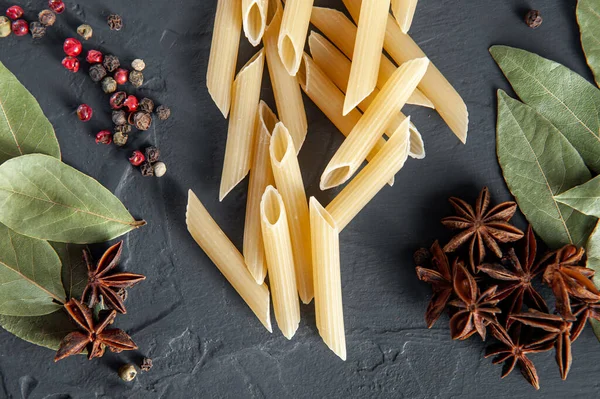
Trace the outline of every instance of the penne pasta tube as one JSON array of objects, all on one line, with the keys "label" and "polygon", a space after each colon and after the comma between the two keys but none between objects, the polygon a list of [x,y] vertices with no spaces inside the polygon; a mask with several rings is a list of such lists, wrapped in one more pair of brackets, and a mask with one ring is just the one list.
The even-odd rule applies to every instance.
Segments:
[{"label": "penne pasta tube", "polygon": [[362,3],[360,16],[354,48],[354,54],[344,106],[344,115],[346,115],[360,103],[370,94],[376,86],[378,77],[385,33],[385,25],[390,7],[390,0],[379,0],[377,1],[366,1]]},{"label": "penne pasta tube", "polygon": [[[299,70],[298,75],[300,85],[305,93],[336,127],[344,136],[348,136],[361,118],[362,114],[356,109],[352,110],[348,115],[344,116],[342,114],[344,99],[344,94],[317,66],[310,56],[304,54],[303,61]],[[370,161],[386,142],[382,137],[376,144],[366,157],[367,161]],[[394,180],[392,179],[389,184],[393,185]]]},{"label": "penne pasta tube", "polygon": [[268,0],[242,0],[242,12],[243,28],[245,35],[253,46],[256,47],[261,41],[265,31],[268,6]]},{"label": "penne pasta tube", "polygon": [[279,116],[290,132],[294,141],[295,148],[300,151],[306,137],[308,126],[305,110],[300,87],[297,78],[289,75],[279,56],[278,49],[278,38],[281,25],[282,11],[281,0],[270,0],[268,24],[263,38],[264,46],[270,78],[272,83],[275,100]]},{"label": "penne pasta tube", "polygon": [[395,18],[403,33],[406,34],[410,29],[417,6],[418,0],[391,0],[392,8]]},{"label": "penne pasta tube", "polygon": [[[313,31],[309,37],[309,46],[314,61],[333,83],[343,92],[345,91],[348,83],[350,73],[351,63],[349,59],[337,49],[334,45],[321,35]],[[409,153],[410,156],[417,159],[423,159],[425,155],[422,137],[412,122],[410,126],[411,140],[410,138],[411,146]],[[392,117],[392,120],[385,133],[388,137],[395,131],[400,124],[406,117],[401,111],[398,114]],[[357,106],[363,113],[373,101],[379,92],[379,89],[375,88],[373,92]]]},{"label": "penne pasta tube", "polygon": [[[311,15],[311,22],[352,61],[353,58],[354,46],[356,40],[357,30],[356,25],[341,12],[333,9],[317,7],[313,7],[313,11]],[[388,59],[385,55],[381,54],[380,66],[377,83],[377,87],[382,88],[396,70],[397,68],[393,62]],[[434,108],[433,104],[419,89],[415,89],[406,104],[422,106],[430,108]]]},{"label": "penne pasta tube", "polygon": [[336,221],[341,232],[350,222],[374,197],[384,186],[386,182],[402,168],[408,156],[409,136],[408,128],[411,118],[407,118],[398,128],[396,132],[392,135],[383,148],[370,163],[363,168],[360,172],[334,199],[327,207],[327,210]]},{"label": "penne pasta tube", "polygon": [[264,53],[261,49],[241,70],[235,80],[232,89],[233,97],[226,144],[225,156],[220,188],[219,200],[222,201],[227,194],[239,183],[243,180],[250,170],[254,140],[257,114],[264,64]]},{"label": "penne pasta tube", "polygon": [[339,186],[349,180],[359,168],[368,153],[377,143],[391,119],[404,105],[410,94],[421,80],[429,65],[429,60],[424,57],[406,62],[400,66],[383,88],[329,162],[321,177],[320,186],[322,190]]},{"label": "penne pasta tube", "polygon": [[287,0],[284,9],[278,40],[278,51],[283,64],[290,75],[295,76],[299,68],[304,50],[312,8],[314,0]]},{"label": "penne pasta tube", "polygon": [[314,298],[313,278],[310,243],[310,223],[308,205],[300,168],[291,136],[285,126],[279,121],[273,132],[270,145],[270,159],[276,186],[282,197],[287,211],[289,228],[293,250],[297,286],[299,295],[303,303],[308,304]]},{"label": "penne pasta tube", "polygon": [[274,187],[269,186],[265,191],[260,204],[261,222],[268,268],[269,278],[271,286],[275,316],[278,325],[284,336],[289,340],[293,337],[298,327],[300,319],[300,313],[294,269],[293,253],[288,226],[286,211],[282,198]]},{"label": "penne pasta tube", "polygon": [[[437,111],[461,142],[466,143],[469,120],[468,110],[463,99],[435,66],[431,64],[425,76],[419,86],[422,91],[435,105]],[[397,63],[401,64],[411,59],[425,57],[424,53],[414,41],[407,35],[403,33],[391,15],[389,15],[385,33],[384,48]],[[360,11],[361,0],[342,0],[352,16],[356,21]]]},{"label": "penne pasta tube", "polygon": [[346,360],[346,345],[343,314],[340,263],[339,230],[335,220],[319,203],[313,196],[310,200],[310,213],[313,263],[314,268],[316,324],[322,339],[331,350],[344,361]]},{"label": "penne pasta tube", "polygon": [[186,222],[188,230],[194,239],[251,309],[268,331],[272,332],[270,316],[270,303],[269,290],[265,284],[257,284],[245,265],[242,255],[219,227],[193,192],[189,189],[186,216]]},{"label": "penne pasta tube", "polygon": [[260,203],[264,192],[267,187],[275,184],[271,166],[269,148],[271,135],[278,121],[276,117],[267,104],[261,101],[258,110],[252,166],[250,172],[245,221],[243,245],[243,253],[246,264],[250,272],[258,284],[262,284],[266,276],[267,268],[264,252],[264,247],[261,228]]},{"label": "penne pasta tube", "polygon": [[241,4],[241,0],[219,0],[217,6],[208,66],[207,77],[207,88],[213,100],[226,119],[230,111],[231,99],[231,90],[234,80],[237,61],[242,24],[242,19],[240,11]]}]

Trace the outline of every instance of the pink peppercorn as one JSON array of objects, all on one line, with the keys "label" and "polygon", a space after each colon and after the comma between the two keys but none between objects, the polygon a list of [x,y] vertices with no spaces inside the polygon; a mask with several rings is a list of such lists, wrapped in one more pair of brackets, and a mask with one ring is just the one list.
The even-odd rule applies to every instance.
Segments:
[{"label": "pink peppercorn", "polygon": [[112,134],[109,130],[104,130],[97,133],[96,138],[96,144],[105,144],[107,145],[112,143]]},{"label": "pink peppercorn", "polygon": [[142,164],[145,160],[145,158],[144,154],[140,151],[136,150],[137,151],[134,151],[129,159],[129,162],[134,166],[138,166]]},{"label": "pink peppercorn", "polygon": [[49,8],[51,8],[55,13],[59,14],[63,13],[65,9],[65,5],[63,1],[61,0],[49,0],[48,5],[49,3]]},{"label": "pink peppercorn", "polygon": [[126,99],[123,104],[128,110],[130,112],[135,112],[137,109],[139,104],[138,99],[134,96],[133,95],[129,95]]},{"label": "pink peppercorn", "polygon": [[124,85],[128,80],[129,71],[125,69],[121,68],[120,68],[116,70],[114,74],[114,78],[119,85]]},{"label": "pink peppercorn", "polygon": [[16,20],[20,18],[24,15],[24,11],[23,10],[20,6],[15,5],[10,7],[9,7],[6,12],[6,16],[10,18],[12,20]]},{"label": "pink peppercorn", "polygon": [[65,68],[74,73],[78,72],[80,65],[80,61],[76,58],[71,56],[67,56],[62,60],[62,64]]},{"label": "pink peppercorn", "polygon": [[24,36],[28,34],[29,32],[29,25],[26,21],[22,19],[19,19],[12,22],[12,32],[17,36]]},{"label": "pink peppercorn", "polygon": [[66,55],[75,57],[80,55],[82,51],[82,45],[80,41],[74,38],[67,38],[64,43],[63,45],[63,49]]},{"label": "pink peppercorn", "polygon": [[102,63],[103,59],[103,55],[100,51],[96,50],[89,50],[86,57],[86,61],[91,64],[93,64]]},{"label": "pink peppercorn", "polygon": [[77,115],[80,120],[84,122],[88,121],[92,118],[93,112],[92,108],[88,105],[86,104],[82,104],[78,106],[77,111]]}]

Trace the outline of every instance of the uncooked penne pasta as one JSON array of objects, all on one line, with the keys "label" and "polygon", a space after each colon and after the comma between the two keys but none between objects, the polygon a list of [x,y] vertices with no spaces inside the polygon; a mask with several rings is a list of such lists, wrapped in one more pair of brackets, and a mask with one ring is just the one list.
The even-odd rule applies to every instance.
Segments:
[{"label": "uncooked penne pasta", "polygon": [[241,5],[241,0],[219,0],[217,6],[208,66],[207,77],[207,84],[208,90],[213,100],[226,119],[228,115],[231,103],[231,90],[235,75],[242,26]]},{"label": "uncooked penne pasta", "polygon": [[[344,99],[344,94],[320,69],[315,63],[310,56],[304,54],[302,63],[297,76],[298,76],[300,85],[307,95],[344,136],[348,136],[363,115],[356,109],[352,110],[348,115],[344,116],[342,114]],[[366,156],[367,161],[370,161],[386,142],[382,137],[376,144],[374,148]],[[393,185],[394,180],[392,179],[389,184]]]},{"label": "uncooked penne pasta", "polygon": [[269,0],[242,0],[242,9],[243,29],[246,36],[251,44],[256,47],[260,43],[265,31],[268,7]]},{"label": "uncooked penne pasta", "polygon": [[288,226],[286,211],[282,198],[274,187],[269,186],[265,191],[260,204],[261,222],[268,268],[269,278],[273,300],[273,305],[277,324],[285,337],[290,340],[297,330],[300,319],[299,303],[297,291],[292,248]]},{"label": "uncooked penne pasta", "polygon": [[360,120],[332,158],[321,176],[320,187],[324,190],[338,186],[349,180],[359,168],[368,153],[377,143],[391,119],[404,105],[410,94],[416,87],[427,70],[429,63],[428,58],[420,58],[406,62],[400,66],[383,88],[369,107]]},{"label": "uncooked penne pasta", "polygon": [[269,290],[265,284],[257,284],[245,265],[242,255],[219,227],[193,192],[189,189],[186,216],[186,222],[188,230],[194,239],[251,309],[268,331],[272,332],[270,316],[270,301]]},{"label": "uncooked penne pasta", "polygon": [[243,243],[243,252],[246,265],[258,284],[262,284],[266,276],[267,267],[264,255],[264,247],[261,229],[260,203],[265,189],[270,185],[274,185],[274,179],[271,167],[269,148],[271,136],[275,126],[279,121],[267,104],[261,101],[258,110],[252,165],[250,170]]},{"label": "uncooked penne pasta", "polygon": [[370,163],[363,168],[360,172],[334,199],[327,207],[327,210],[336,221],[341,232],[357,214],[363,209],[384,186],[386,182],[402,168],[408,156],[409,138],[408,127],[411,118],[407,118],[385,144],[383,148]]},{"label": "uncooked penne pasta", "polygon": [[[311,17],[311,22],[351,60],[353,59],[354,48],[357,32],[357,26],[341,12],[333,9],[317,7],[313,7],[313,11]],[[381,58],[377,86],[381,89],[397,69],[394,63],[388,59],[385,55],[381,54]],[[431,108],[434,108],[433,103],[417,88],[411,95],[406,104],[415,105]]]},{"label": "uncooked penne pasta", "polygon": [[264,53],[261,49],[241,70],[233,83],[232,92],[233,96],[226,145],[224,164],[222,174],[219,199],[220,201],[239,183],[243,180],[250,170],[260,92],[264,67]]},{"label": "uncooked penne pasta", "polygon": [[[448,81],[435,66],[431,64],[419,87],[435,105],[437,111],[461,142],[466,143],[468,131],[469,117],[465,102]],[[426,56],[410,36],[403,33],[392,16],[390,14],[386,27],[386,36],[384,42],[384,48],[397,63],[402,64],[408,60]],[[361,0],[342,0],[352,16],[356,21],[360,12]]]},{"label": "uncooked penne pasta", "polygon": [[305,192],[304,185],[296,153],[291,136],[283,123],[278,122],[273,132],[270,145],[270,159],[276,186],[282,197],[287,211],[289,228],[292,243],[297,286],[299,295],[303,303],[308,304],[314,297],[313,277],[310,244],[310,222],[307,198]]},{"label": "uncooked penne pasta", "polygon": [[299,68],[304,50],[310,19],[313,4],[315,0],[287,0],[284,8],[281,26],[278,39],[278,47],[279,55],[286,69],[290,75],[295,76]]},{"label": "uncooked penne pasta", "polygon": [[403,33],[406,34],[410,29],[417,6],[418,0],[391,0],[392,8],[395,18]]},{"label": "uncooked penne pasta", "polygon": [[[315,62],[321,69],[334,83],[343,92],[345,91],[348,83],[350,73],[351,63],[349,59],[337,49],[334,45],[321,35],[313,31],[310,35],[308,40],[311,53]],[[422,137],[412,122],[410,126],[411,138],[411,148],[409,152],[410,156],[417,159],[423,159],[425,155]],[[385,133],[390,136],[407,117],[400,111],[398,114],[392,117],[392,120]],[[375,88],[373,92],[357,106],[363,113],[374,100],[380,89]]]},{"label": "uncooked penne pasta", "polygon": [[346,115],[367,97],[371,94],[377,83],[385,33],[385,25],[390,7],[390,0],[380,0],[376,1],[366,1],[362,3],[360,16],[354,48],[354,55],[344,106],[344,115]]},{"label": "uncooked penne pasta", "polygon": [[297,78],[289,75],[279,56],[277,44],[281,25],[282,11],[281,0],[270,0],[268,24],[263,40],[270,78],[272,83],[275,100],[277,107],[277,111],[281,120],[289,130],[294,142],[295,147],[299,152],[306,137],[308,126],[305,110],[300,87]]},{"label": "uncooked penne pasta", "polygon": [[343,314],[340,263],[339,232],[336,221],[319,203],[313,196],[310,200],[310,212],[313,262],[314,268],[316,322],[319,333],[326,344],[333,352],[343,360],[346,360],[346,345]]}]

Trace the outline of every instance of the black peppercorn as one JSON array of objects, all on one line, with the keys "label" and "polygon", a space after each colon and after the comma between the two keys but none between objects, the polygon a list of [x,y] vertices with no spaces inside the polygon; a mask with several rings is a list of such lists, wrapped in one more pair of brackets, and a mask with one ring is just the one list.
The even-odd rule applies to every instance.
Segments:
[{"label": "black peppercorn", "polygon": [[117,89],[117,82],[111,77],[107,77],[103,79],[101,83],[104,93],[109,94],[114,93]]},{"label": "black peppercorn", "polygon": [[153,166],[150,164],[151,163],[146,161],[140,165],[140,170],[142,175],[148,177],[154,176],[154,171]]},{"label": "black peppercorn", "polygon": [[131,133],[132,129],[132,126],[127,124],[123,125],[121,125],[115,126],[114,131],[120,133],[127,135],[127,134]]},{"label": "black peppercorn", "polygon": [[115,125],[120,126],[127,124],[127,115],[125,111],[123,110],[116,110],[112,112],[112,120]]},{"label": "black peppercorn", "polygon": [[141,363],[140,368],[142,371],[147,372],[152,368],[153,364],[153,363],[151,358],[144,358]]},{"label": "black peppercorn", "polygon": [[46,31],[46,27],[39,22],[32,22],[29,27],[33,39],[40,39],[45,35]]},{"label": "black peppercorn", "polygon": [[144,80],[144,77],[142,72],[134,70],[129,73],[129,80],[131,84],[135,87],[139,87],[143,84]]},{"label": "black peppercorn", "polygon": [[138,130],[145,131],[149,129],[152,123],[152,117],[150,114],[143,112],[139,111],[141,112],[136,112],[133,117],[133,121],[135,126]]},{"label": "black peppercorn", "polygon": [[126,145],[128,139],[128,135],[120,132],[116,132],[113,136],[113,141],[117,146],[121,147],[125,145]]},{"label": "black peppercorn", "polygon": [[43,10],[38,14],[38,18],[40,23],[45,26],[51,26],[55,23],[56,19],[56,15],[52,10],[46,9],[44,10]]},{"label": "black peppercorn", "polygon": [[95,64],[90,67],[89,71],[89,75],[91,79],[95,82],[99,82],[104,78],[106,77],[107,73],[106,69],[100,64]]},{"label": "black peppercorn", "polygon": [[138,106],[138,110],[148,113],[152,113],[154,109],[154,103],[151,99],[147,98],[143,98],[139,103]]},{"label": "black peppercorn", "polygon": [[113,30],[118,31],[122,29],[123,26],[122,17],[116,14],[112,14],[108,16],[107,21],[108,25],[112,31]]},{"label": "black peppercorn", "polygon": [[156,112],[159,119],[165,121],[163,120],[167,120],[170,117],[171,113],[171,112],[170,108],[164,105],[161,105],[157,107]]},{"label": "black peppercorn", "polygon": [[112,73],[113,72],[120,67],[120,62],[118,58],[118,57],[109,54],[104,57],[104,59],[103,64],[107,71]]},{"label": "black peppercorn", "polygon": [[150,146],[145,149],[145,155],[148,162],[153,163],[157,162],[159,160],[160,156],[160,152],[158,148],[154,146]]},{"label": "black peppercorn", "polygon": [[525,19],[525,21],[528,26],[533,29],[537,29],[542,24],[543,20],[540,11],[536,10],[531,10],[526,14]]},{"label": "black peppercorn", "polygon": [[109,102],[112,109],[115,110],[121,109],[124,105],[127,98],[127,93],[123,91],[119,91],[111,96]]}]

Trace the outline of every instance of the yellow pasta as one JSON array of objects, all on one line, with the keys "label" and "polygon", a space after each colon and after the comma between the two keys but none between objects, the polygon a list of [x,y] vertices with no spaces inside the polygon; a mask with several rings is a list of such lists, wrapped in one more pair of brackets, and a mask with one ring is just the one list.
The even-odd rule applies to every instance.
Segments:
[{"label": "yellow pasta", "polygon": [[417,6],[418,0],[392,0],[392,7],[393,13],[399,26],[404,34],[408,33],[412,24],[413,19]]},{"label": "yellow pasta", "polygon": [[265,30],[268,6],[268,0],[242,0],[243,31],[251,44],[256,47],[260,43]]},{"label": "yellow pasta", "polygon": [[246,265],[258,284],[262,284],[266,276],[267,268],[264,256],[264,247],[261,229],[260,202],[265,189],[270,185],[274,185],[274,179],[271,167],[269,149],[271,135],[276,125],[279,121],[267,104],[261,101],[258,110],[252,166],[250,170],[243,243],[243,252]]},{"label": "yellow pasta", "polygon": [[[419,87],[435,105],[437,111],[461,142],[466,143],[469,120],[468,111],[463,99],[435,66],[431,64]],[[411,37],[403,33],[390,14],[386,27],[386,36],[384,42],[384,48],[397,63],[401,64],[408,60],[426,56]],[[356,21],[360,12],[361,0],[342,0],[352,16]]]},{"label": "yellow pasta", "polygon": [[392,135],[383,148],[369,164],[363,168],[360,172],[334,199],[326,208],[337,223],[340,231],[344,229],[357,214],[363,209],[384,186],[386,182],[402,168],[408,156],[409,138],[408,129],[410,118],[407,118],[398,128],[396,132]]},{"label": "yellow pasta", "polygon": [[269,290],[265,284],[257,284],[245,265],[243,257],[219,227],[193,192],[189,189],[186,216],[186,222],[188,230],[194,239],[251,309],[268,331],[272,332],[270,316],[270,303]]},{"label": "yellow pasta", "polygon": [[207,84],[208,90],[213,100],[226,119],[228,115],[231,103],[231,90],[234,79],[242,27],[241,4],[241,0],[219,0],[217,7],[207,73]]},{"label": "yellow pasta", "polygon": [[264,240],[270,282],[273,299],[273,306],[277,323],[284,336],[288,339],[292,338],[298,327],[300,319],[299,305],[294,268],[294,264],[286,211],[282,198],[274,187],[268,186],[263,195],[260,206],[262,231]]},{"label": "yellow pasta", "polygon": [[[350,73],[351,63],[349,59],[337,49],[334,45],[321,35],[313,31],[309,37],[309,45],[311,53],[315,62],[340,90],[345,91],[347,86]],[[422,137],[412,122],[410,126],[411,138],[411,148],[409,154],[412,158],[423,159],[425,155]],[[390,124],[385,132],[388,136],[392,134],[406,117],[401,111],[397,115],[393,116]],[[365,100],[358,105],[359,109],[364,112],[373,101],[379,92],[377,87]]]},{"label": "yellow pasta", "polygon": [[[351,60],[353,59],[354,45],[356,39],[357,29],[356,25],[341,12],[333,9],[317,7],[313,7],[313,11],[311,17],[311,22]],[[377,83],[377,87],[382,88],[397,68],[385,55],[381,54],[380,66]],[[406,104],[416,105],[430,108],[434,108],[433,104],[420,90],[415,89]]]},{"label": "yellow pasta", "polygon": [[308,304],[314,297],[312,264],[311,263],[310,234],[310,223],[308,205],[301,173],[292,139],[286,127],[281,122],[276,125],[272,135],[270,146],[270,154],[271,164],[277,188],[281,194],[288,214],[289,229],[293,248],[295,269],[298,292],[303,303]]},{"label": "yellow pasta", "polygon": [[313,196],[310,200],[310,212],[313,262],[314,268],[315,294],[315,304],[316,322],[319,333],[328,347],[343,360],[346,360],[346,345],[343,314],[340,264],[339,231],[335,220],[319,203]]},{"label": "yellow pasta", "polygon": [[252,156],[252,148],[254,141],[256,122],[264,64],[264,53],[261,49],[240,71],[234,82],[232,90],[233,95],[224,162],[222,174],[219,198],[221,202],[227,194],[249,173]]},{"label": "yellow pasta", "polygon": [[269,12],[268,25],[263,40],[270,78],[272,83],[274,95],[278,113],[281,120],[289,130],[294,142],[295,147],[299,152],[306,137],[308,126],[304,105],[300,88],[296,77],[289,75],[279,56],[278,49],[278,38],[281,25],[282,11],[281,0],[271,0],[269,6]]},{"label": "yellow pasta", "polygon": [[358,169],[368,153],[374,147],[393,116],[401,109],[424,75],[429,65],[429,60],[425,58],[419,58],[405,63],[397,69],[364,114],[353,130],[339,148],[325,169],[321,177],[320,188],[324,190],[338,186],[346,182]]},{"label": "yellow pasta", "polygon": [[344,106],[344,115],[346,115],[367,97],[371,94],[377,83],[385,33],[385,23],[389,14],[390,0],[380,0],[376,1],[363,1],[354,49],[354,55]]},{"label": "yellow pasta", "polygon": [[279,33],[278,44],[279,55],[286,69],[290,75],[295,76],[300,66],[308,30],[312,8],[314,0],[287,0],[285,6],[282,19],[281,28]]}]

